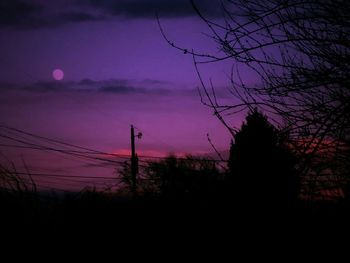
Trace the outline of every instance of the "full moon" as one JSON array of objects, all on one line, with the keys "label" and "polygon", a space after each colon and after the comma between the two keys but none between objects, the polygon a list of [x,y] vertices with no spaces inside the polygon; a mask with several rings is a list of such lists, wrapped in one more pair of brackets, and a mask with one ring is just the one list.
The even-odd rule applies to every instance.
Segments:
[{"label": "full moon", "polygon": [[58,80],[58,81],[63,79],[64,77],[64,72],[60,69],[55,69],[52,73],[53,78],[56,80]]}]

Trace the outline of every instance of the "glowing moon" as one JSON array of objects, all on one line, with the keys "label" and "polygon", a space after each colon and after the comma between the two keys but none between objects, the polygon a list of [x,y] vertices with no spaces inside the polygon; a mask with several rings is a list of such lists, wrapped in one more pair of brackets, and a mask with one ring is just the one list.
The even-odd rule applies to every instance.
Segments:
[{"label": "glowing moon", "polygon": [[64,72],[60,69],[55,69],[52,73],[53,78],[56,80],[58,80],[58,81],[63,79],[64,77]]}]

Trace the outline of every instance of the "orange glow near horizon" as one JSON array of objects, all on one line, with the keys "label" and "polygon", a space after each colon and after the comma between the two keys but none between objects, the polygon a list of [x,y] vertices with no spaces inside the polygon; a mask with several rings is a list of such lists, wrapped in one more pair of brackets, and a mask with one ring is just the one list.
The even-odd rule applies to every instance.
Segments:
[{"label": "orange glow near horizon", "polygon": [[[166,157],[172,155],[178,156],[179,157],[183,157],[187,155],[188,155],[188,153],[180,152],[175,152],[177,153],[171,152],[167,152],[156,150],[143,150],[139,149],[137,150],[137,154],[138,156],[151,157]],[[129,149],[119,149],[114,151],[113,150],[112,154],[119,155],[131,156],[131,150]]]}]

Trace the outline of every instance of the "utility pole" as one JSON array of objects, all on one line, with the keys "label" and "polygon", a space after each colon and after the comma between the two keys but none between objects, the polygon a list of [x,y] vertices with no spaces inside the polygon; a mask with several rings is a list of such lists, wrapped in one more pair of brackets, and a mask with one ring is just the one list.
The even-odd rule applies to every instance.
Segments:
[{"label": "utility pole", "polygon": [[132,124],[131,127],[131,169],[132,189],[132,193],[134,200],[136,197],[136,180],[137,168],[138,162],[137,164],[137,159],[135,151],[135,141],[134,128]]}]

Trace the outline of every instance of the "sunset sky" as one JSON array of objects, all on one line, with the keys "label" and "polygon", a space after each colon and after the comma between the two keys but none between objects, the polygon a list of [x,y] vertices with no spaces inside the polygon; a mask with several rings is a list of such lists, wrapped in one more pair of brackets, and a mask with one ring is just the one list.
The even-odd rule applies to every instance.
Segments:
[{"label": "sunset sky", "polygon": [[[130,146],[130,123],[143,133],[142,139],[136,141],[139,154],[163,156],[170,152],[178,154],[203,154],[213,152],[205,134],[209,133],[213,142],[221,152],[229,148],[230,135],[207,107],[201,104],[196,88],[199,84],[191,56],[180,52],[167,44],[160,32],[155,15],[157,10],[162,25],[168,37],[181,46],[207,52],[219,52],[216,48],[214,41],[204,34],[209,31],[197,16],[187,0],[123,0],[119,1],[103,0],[59,0],[55,1],[33,0],[3,0],[0,4],[0,104],[1,124],[62,141],[111,153],[128,153]],[[34,171],[73,173],[82,165],[69,159],[60,159],[55,155],[46,154],[3,146],[0,152],[15,161],[20,155]],[[230,70],[230,62],[205,65],[200,68],[205,81],[211,79],[218,91],[218,98],[224,100],[227,95],[225,87],[228,82],[227,74]],[[197,2],[202,11],[212,19],[221,19],[217,1],[203,0]],[[232,126],[239,126],[242,120],[238,118],[228,120]],[[19,144],[2,137],[1,144]],[[2,128],[0,134],[8,134]],[[249,78],[253,84],[255,78]],[[96,173],[90,169],[89,173]]]}]

